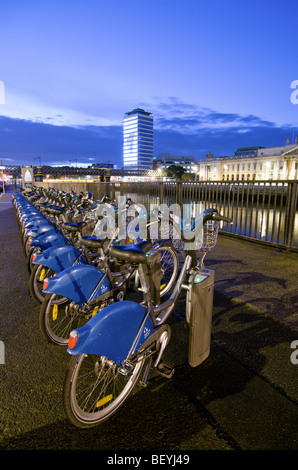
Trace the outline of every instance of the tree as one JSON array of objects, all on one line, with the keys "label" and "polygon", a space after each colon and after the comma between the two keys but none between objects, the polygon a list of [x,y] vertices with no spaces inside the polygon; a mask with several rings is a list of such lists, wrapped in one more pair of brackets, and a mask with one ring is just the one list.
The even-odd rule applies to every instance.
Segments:
[{"label": "tree", "polygon": [[168,177],[171,177],[178,180],[181,180],[182,176],[185,172],[184,168],[178,165],[172,164],[166,169],[166,173]]},{"label": "tree", "polygon": [[187,180],[196,180],[196,173],[184,173],[182,176],[182,180],[186,181]]}]

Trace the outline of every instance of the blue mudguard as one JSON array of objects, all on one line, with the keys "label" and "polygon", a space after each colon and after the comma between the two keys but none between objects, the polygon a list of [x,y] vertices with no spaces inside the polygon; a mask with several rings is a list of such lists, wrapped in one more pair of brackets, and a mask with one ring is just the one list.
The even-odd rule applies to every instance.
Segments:
[{"label": "blue mudguard", "polygon": [[50,231],[52,232],[47,232],[31,240],[30,247],[31,249],[36,248],[42,251],[43,251],[52,246],[55,246],[64,244],[69,243],[69,241],[62,233],[54,231]]},{"label": "blue mudguard", "polygon": [[36,226],[46,223],[48,226],[49,224],[44,217],[35,217],[33,218],[28,219],[30,220],[22,219],[21,218],[22,224],[24,229],[31,229],[33,230]]},{"label": "blue mudguard", "polygon": [[57,232],[57,231],[56,227],[51,224],[47,223],[48,224],[44,224],[34,227],[26,232],[26,236],[30,237],[35,238],[38,236],[48,232]]},{"label": "blue mudguard", "polygon": [[28,224],[35,221],[37,219],[41,219],[45,222],[50,222],[43,216],[42,216],[40,212],[30,212],[29,214],[25,213],[22,213],[21,217],[19,218],[23,221],[27,224]]},{"label": "blue mudguard", "polygon": [[69,267],[56,276],[54,276],[48,279],[48,287],[42,291],[45,293],[53,293],[64,296],[81,306],[89,300],[90,301],[94,300],[107,292],[111,290],[111,284],[104,272],[93,266],[81,264]]},{"label": "blue mudguard", "polygon": [[39,253],[36,253],[36,259],[31,263],[49,267],[54,273],[59,273],[69,267],[75,264],[87,264],[86,258],[80,250],[76,248],[71,245],[66,244],[64,245],[54,245]]},{"label": "blue mudguard", "polygon": [[[146,307],[131,301],[120,301],[106,307],[100,311],[83,326],[77,329],[78,337],[77,343],[73,349],[67,348],[68,353],[72,355],[87,354],[93,354],[105,356],[119,365],[126,358],[141,325],[147,313]],[[141,330],[139,336],[132,352],[135,352],[146,340],[153,332],[154,328],[151,319],[148,314]]]}]

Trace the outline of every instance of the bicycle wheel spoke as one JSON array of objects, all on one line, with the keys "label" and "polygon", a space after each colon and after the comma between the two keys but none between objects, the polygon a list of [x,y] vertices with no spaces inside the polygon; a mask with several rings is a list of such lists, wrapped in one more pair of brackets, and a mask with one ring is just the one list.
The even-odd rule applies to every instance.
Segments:
[{"label": "bicycle wheel spoke", "polygon": [[87,427],[95,425],[104,420],[114,413],[122,404],[132,390],[136,383],[144,363],[144,359],[142,359],[133,366],[129,374],[125,376],[119,372],[119,366],[114,362],[103,356],[99,356],[83,354],[77,358],[73,357],[71,366],[68,372],[64,387],[64,399],[65,409],[70,420],[76,425],[80,427]]}]

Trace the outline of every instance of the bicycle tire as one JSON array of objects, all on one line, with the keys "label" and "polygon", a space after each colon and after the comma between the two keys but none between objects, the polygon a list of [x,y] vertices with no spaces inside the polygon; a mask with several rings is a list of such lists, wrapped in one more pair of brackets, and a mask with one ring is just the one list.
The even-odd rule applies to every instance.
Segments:
[{"label": "bicycle tire", "polygon": [[[32,265],[32,270],[30,275],[29,282],[30,293],[34,300],[35,300],[41,304],[44,300],[47,294],[42,292],[43,283],[43,279],[51,277],[57,275],[51,269],[42,265]],[[58,296],[59,298],[54,303],[62,303],[64,298],[66,297]]]},{"label": "bicycle tire", "polygon": [[28,251],[28,254],[26,258],[26,267],[29,274],[30,275],[32,271],[33,267],[34,266],[32,262],[32,258],[33,254],[38,250],[36,249],[32,249]]},{"label": "bicycle tire", "polygon": [[55,303],[57,295],[55,294],[47,294],[41,306],[39,318],[39,324],[42,335],[50,343],[60,346],[67,346],[70,332],[74,329],[78,328],[87,322],[87,319],[71,313],[67,310],[72,302],[72,301],[65,297],[62,298],[63,301],[59,304]]},{"label": "bicycle tire", "polygon": [[[126,377],[119,372],[119,367],[112,361],[102,356],[82,354],[71,358],[65,378],[63,388],[63,405],[66,415],[71,423],[77,427],[82,428],[90,428],[98,425],[112,416],[123,404],[135,387],[145,362],[145,358],[139,360],[134,366],[128,377]],[[80,393],[82,393],[82,397],[83,403],[80,402]],[[119,386],[120,392],[114,397],[117,392]],[[89,378],[91,382],[89,386]]]},{"label": "bicycle tire", "polygon": [[168,246],[164,245],[166,246],[161,246],[157,248],[161,253],[161,268],[162,274],[160,290],[160,295],[161,297],[168,293],[172,288],[176,280],[178,274],[179,264],[178,256],[176,250],[172,246]]}]

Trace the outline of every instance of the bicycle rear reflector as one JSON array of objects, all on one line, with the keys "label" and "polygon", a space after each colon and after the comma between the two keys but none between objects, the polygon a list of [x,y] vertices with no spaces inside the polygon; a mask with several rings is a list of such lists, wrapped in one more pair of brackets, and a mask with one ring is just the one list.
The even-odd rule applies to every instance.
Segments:
[{"label": "bicycle rear reflector", "polygon": [[73,349],[75,346],[77,342],[78,338],[78,334],[76,330],[73,330],[70,334],[68,342],[68,345],[69,349]]}]

